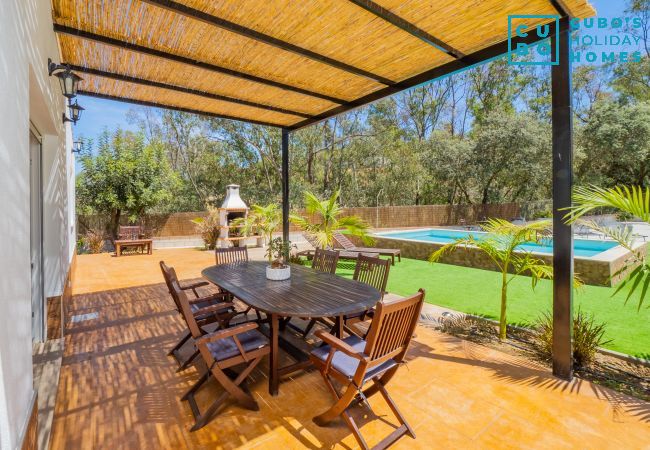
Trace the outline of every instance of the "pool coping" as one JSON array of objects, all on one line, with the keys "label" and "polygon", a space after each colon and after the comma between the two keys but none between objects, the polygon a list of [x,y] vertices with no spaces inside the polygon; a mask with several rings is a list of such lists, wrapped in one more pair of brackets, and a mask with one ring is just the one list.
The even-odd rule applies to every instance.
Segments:
[{"label": "pool coping", "polygon": [[[611,287],[622,281],[629,272],[639,264],[629,261],[633,254],[624,247],[618,245],[613,248],[590,257],[574,256],[574,274],[584,283],[590,285]],[[375,246],[385,248],[399,248],[403,257],[424,260],[428,260],[430,254],[445,245],[445,243],[398,237],[394,235],[404,231],[414,232],[432,230],[430,229],[449,230],[449,228],[433,227],[420,227],[407,230],[390,230],[371,233],[377,242]],[[473,245],[462,246],[457,252],[449,253],[443,256],[440,263],[486,270],[497,270],[489,257],[484,257],[483,253]],[[522,250],[522,253],[528,253],[544,261],[549,265],[553,265],[553,254]],[[632,248],[634,253],[638,254],[646,251],[649,242],[636,238]]]},{"label": "pool coping", "polygon": [[[446,245],[445,243],[408,238],[396,237],[392,237],[391,235],[407,232],[418,232],[431,230],[460,231],[471,231],[469,230],[461,230],[453,228],[431,227],[424,228],[420,227],[414,229],[402,230],[386,231],[371,233],[373,237],[382,238],[382,237],[392,239],[429,244]],[[587,257],[574,255],[574,259],[608,262],[612,262],[630,253],[626,248],[617,243],[615,247],[603,251],[593,256]],[[636,251],[648,242],[635,239],[631,248]],[[522,249],[521,253],[525,252],[539,257],[546,256],[553,256],[553,253],[549,253],[532,251],[523,251]],[[613,242],[616,243],[616,241],[609,239],[599,239],[599,241]],[[473,231],[476,233],[490,234],[484,231]],[[580,239],[586,241],[593,241],[589,239]],[[472,247],[477,248],[474,246],[467,246]]]}]

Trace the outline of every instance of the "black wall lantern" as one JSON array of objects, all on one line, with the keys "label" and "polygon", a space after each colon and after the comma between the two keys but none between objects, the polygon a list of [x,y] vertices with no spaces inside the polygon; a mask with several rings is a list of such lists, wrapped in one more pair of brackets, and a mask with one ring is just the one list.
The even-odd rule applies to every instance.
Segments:
[{"label": "black wall lantern", "polygon": [[75,99],[75,103],[70,102],[68,106],[70,112],[71,118],[68,118],[64,112],[62,116],[63,123],[68,122],[73,122],[75,125],[80,118],[82,112],[85,108],[81,107]]},{"label": "black wall lantern", "polygon": [[63,95],[69,99],[71,99],[77,95],[78,83],[83,79],[80,77],[71,70],[69,66],[56,64],[50,59],[48,59],[48,72],[50,76],[55,75],[59,80]]},{"label": "black wall lantern", "polygon": [[81,153],[83,149],[83,142],[81,141],[74,141],[73,144],[71,152],[74,153]]},{"label": "black wall lantern", "polygon": [[76,102],[69,104],[69,107],[72,121],[76,124],[76,122],[80,119],[82,112],[85,108],[84,108],[79,105],[77,100],[74,101]]}]

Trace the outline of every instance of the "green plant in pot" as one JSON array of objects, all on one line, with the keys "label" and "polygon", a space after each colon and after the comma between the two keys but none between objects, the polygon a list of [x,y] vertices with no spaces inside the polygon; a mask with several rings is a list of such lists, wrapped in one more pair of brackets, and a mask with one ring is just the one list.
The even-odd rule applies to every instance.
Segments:
[{"label": "green plant in pot", "polygon": [[244,217],[233,220],[232,225],[238,227],[243,236],[249,236],[256,233],[261,234],[264,239],[265,243],[270,243],[273,238],[273,232],[281,226],[282,218],[280,206],[276,203],[271,203],[265,206],[258,205],[256,204],[252,206],[248,215]]},{"label": "green plant in pot", "polygon": [[266,252],[266,257],[268,258],[269,264],[266,268],[266,275],[267,279],[278,281],[289,279],[291,273],[289,264],[286,262],[285,255],[289,254],[291,244],[289,241],[285,241],[281,238],[270,239]]}]

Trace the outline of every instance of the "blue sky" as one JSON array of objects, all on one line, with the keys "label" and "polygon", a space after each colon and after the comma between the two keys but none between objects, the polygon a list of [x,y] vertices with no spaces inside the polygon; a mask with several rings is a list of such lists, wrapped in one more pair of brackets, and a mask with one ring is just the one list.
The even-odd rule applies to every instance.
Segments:
[{"label": "blue sky", "polygon": [[[127,113],[134,105],[84,96],[79,96],[79,102],[85,109],[81,119],[74,127],[74,131],[75,137],[83,136],[85,138],[96,138],[106,127],[110,130],[115,129],[118,125],[124,129],[132,129],[136,131],[137,127],[128,123],[127,118]],[[600,17],[606,17],[610,18],[622,15],[624,10],[625,4],[625,0],[590,0],[597,10]]]}]

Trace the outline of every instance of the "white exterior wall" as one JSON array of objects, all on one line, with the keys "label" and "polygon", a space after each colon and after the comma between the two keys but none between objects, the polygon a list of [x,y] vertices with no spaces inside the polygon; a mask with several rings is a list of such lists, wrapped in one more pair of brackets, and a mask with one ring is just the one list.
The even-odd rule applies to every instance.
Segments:
[{"label": "white exterior wall", "polygon": [[65,103],[56,79],[47,76],[47,57],[57,62],[61,59],[53,29],[49,0],[3,0],[0,15],[0,106],[0,191],[2,210],[0,217],[0,358],[0,449],[12,449],[19,445],[28,418],[30,403],[33,397],[32,374],[30,243],[30,189],[29,140],[30,120],[43,136],[43,190],[45,296],[61,295],[64,278],[68,271],[71,254],[68,202],[75,197],[68,184],[75,171],[70,170],[70,147],[66,148],[66,130],[61,121]]}]

